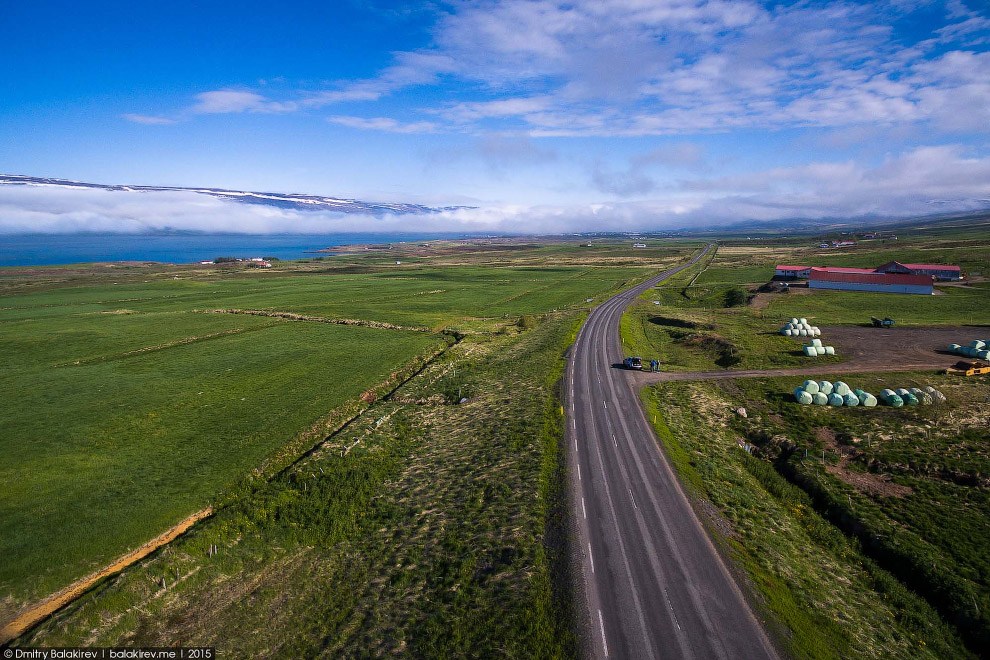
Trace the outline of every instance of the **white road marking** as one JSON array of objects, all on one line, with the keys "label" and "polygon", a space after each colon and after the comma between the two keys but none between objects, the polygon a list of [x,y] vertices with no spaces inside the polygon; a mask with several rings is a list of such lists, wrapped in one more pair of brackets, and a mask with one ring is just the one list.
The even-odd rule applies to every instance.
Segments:
[{"label": "white road marking", "polygon": [[578,473],[578,477],[580,481],[581,479],[581,471],[580,464],[578,464],[577,467]]},{"label": "white road marking", "polygon": [[603,620],[600,608],[598,614],[602,639],[604,655],[606,657],[608,657],[608,650]]},{"label": "white road marking", "polygon": [[582,509],[585,520],[587,517],[585,505],[585,501],[583,495],[582,498]]},{"label": "white road marking", "polygon": [[638,504],[637,506],[636,501],[630,488],[627,487],[628,493],[629,491],[630,498],[635,508],[638,509]]},{"label": "white road marking", "polygon": [[613,432],[612,437],[614,446],[617,448],[617,442],[615,434]]},{"label": "white road marking", "polygon": [[607,410],[607,402],[603,400],[603,405]]},{"label": "white road marking", "polygon": [[576,422],[573,418],[572,420],[572,427],[575,431],[576,429]]},{"label": "white road marking", "polygon": [[674,620],[675,624],[680,631],[681,628],[675,614],[671,603],[669,597],[666,587],[664,589],[665,598],[667,601],[668,606],[671,612],[671,615]]},{"label": "white road marking", "polygon": [[591,568],[593,575],[595,572],[593,554],[590,542],[588,544],[589,553],[589,557]]}]

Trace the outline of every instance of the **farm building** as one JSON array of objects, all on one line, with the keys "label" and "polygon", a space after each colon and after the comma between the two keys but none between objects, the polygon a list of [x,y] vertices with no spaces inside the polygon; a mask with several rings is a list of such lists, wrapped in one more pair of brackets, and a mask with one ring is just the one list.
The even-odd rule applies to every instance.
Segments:
[{"label": "farm building", "polygon": [[777,265],[775,269],[775,277],[786,278],[809,278],[811,267],[807,266],[791,265]]},{"label": "farm building", "polygon": [[933,279],[932,275],[925,275],[890,273],[882,273],[867,269],[829,267],[825,268],[812,267],[809,278],[809,289],[827,289],[929,295],[934,291]]},{"label": "farm building", "polygon": [[897,261],[893,261],[882,265],[877,268],[875,272],[920,275],[927,275],[935,277],[936,280],[945,281],[953,281],[962,279],[961,268],[958,266],[939,264],[903,264]]}]

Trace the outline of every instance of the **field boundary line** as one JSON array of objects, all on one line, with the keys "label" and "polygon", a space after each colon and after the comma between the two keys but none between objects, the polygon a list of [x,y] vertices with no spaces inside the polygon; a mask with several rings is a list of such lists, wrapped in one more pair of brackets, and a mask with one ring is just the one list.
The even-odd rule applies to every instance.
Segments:
[{"label": "field boundary line", "polygon": [[60,368],[86,365],[124,359],[181,346],[202,342],[248,332],[261,330],[274,327],[274,323],[251,328],[235,328],[214,333],[189,337],[157,345],[144,347],[121,353],[98,356],[54,364],[53,368]]},{"label": "field boundary line", "polygon": [[288,312],[260,310],[249,310],[232,308],[230,309],[193,310],[193,312],[212,314],[237,314],[277,318],[295,321],[306,321],[340,325],[368,327],[377,329],[400,330],[435,334],[436,331],[429,328],[417,326],[405,326],[384,322],[356,319],[311,316]]},{"label": "field boundary line", "polygon": [[7,644],[55,612],[79,597],[103,579],[116,574],[134,564],[179,537],[197,523],[213,514],[213,507],[206,507],[189,516],[163,533],[120,557],[106,567],[80,579],[38,603],[24,610],[0,628],[0,644]]}]

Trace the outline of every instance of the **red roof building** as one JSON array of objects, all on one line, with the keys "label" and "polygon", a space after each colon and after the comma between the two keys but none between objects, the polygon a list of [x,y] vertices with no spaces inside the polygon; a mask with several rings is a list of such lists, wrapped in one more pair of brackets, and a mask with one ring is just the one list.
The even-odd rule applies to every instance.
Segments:
[{"label": "red roof building", "polygon": [[930,295],[934,292],[933,276],[925,275],[890,273],[882,273],[865,269],[829,267],[825,268],[812,267],[809,276],[809,288],[845,290]]}]

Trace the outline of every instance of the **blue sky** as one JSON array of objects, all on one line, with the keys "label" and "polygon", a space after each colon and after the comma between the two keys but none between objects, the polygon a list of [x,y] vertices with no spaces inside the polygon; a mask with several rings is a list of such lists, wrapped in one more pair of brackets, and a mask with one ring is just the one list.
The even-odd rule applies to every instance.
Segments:
[{"label": "blue sky", "polygon": [[[101,182],[220,187],[334,195],[372,200],[472,205],[479,208],[422,221],[423,226],[495,230],[642,229],[744,220],[909,214],[990,207],[990,10],[984,1],[762,2],[727,0],[542,0],[397,2],[345,0],[322,2],[55,2],[6,3],[0,14],[0,172]],[[56,229],[73,199],[48,201],[57,191],[12,195],[0,189],[0,230],[36,221]],[[168,203],[193,226],[209,227],[209,220],[182,206],[197,202],[145,197],[150,216],[165,217]],[[97,203],[100,227],[112,227],[123,196]],[[349,220],[327,217],[328,229],[347,229]],[[290,226],[299,219],[289,213],[269,226]],[[139,213],[129,198],[126,213]]]}]

